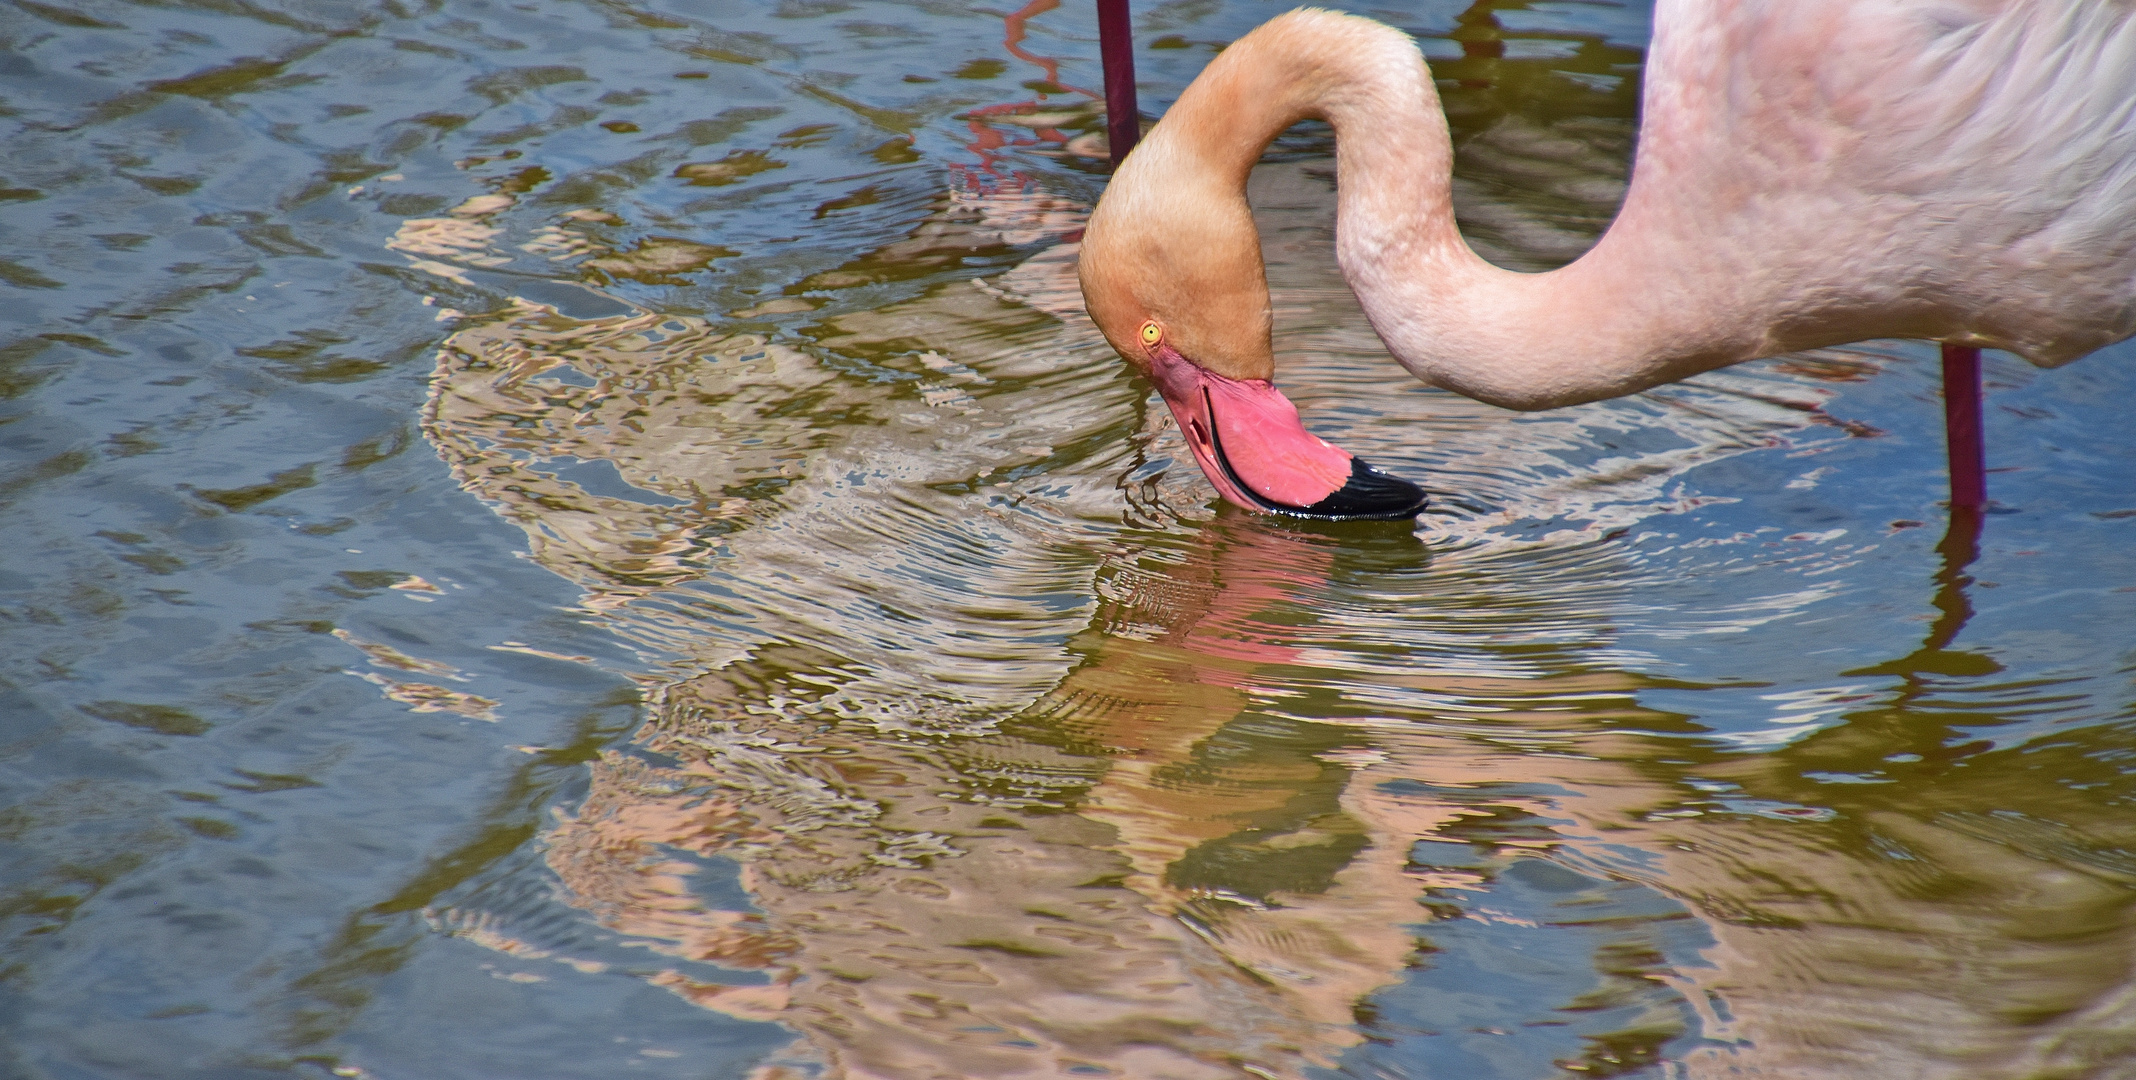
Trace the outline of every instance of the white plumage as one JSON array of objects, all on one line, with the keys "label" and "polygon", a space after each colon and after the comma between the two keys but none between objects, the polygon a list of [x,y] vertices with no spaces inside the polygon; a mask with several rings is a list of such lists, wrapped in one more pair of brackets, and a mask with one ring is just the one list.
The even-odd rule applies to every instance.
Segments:
[{"label": "white plumage", "polygon": [[1449,133],[1428,68],[1407,35],[1364,19],[1305,9],[1276,18],[1221,53],[1121,167],[1090,221],[1081,268],[1090,312],[1123,355],[1140,363],[1136,332],[1153,323],[1183,357],[1230,379],[1271,379],[1266,286],[1244,198],[1245,173],[1276,134],[1301,118],[1325,117],[1338,132],[1338,259],[1391,354],[1421,379],[1496,404],[1532,410],[1615,396],[1756,357],[1874,337],[1912,337],[2006,349],[2042,366],[2058,365],[2136,333],[2136,2],[2113,0],[1660,0],[1646,74],[1641,132],[1630,187],[1618,217],[1593,250],[1566,267],[1535,275],[1502,270],[1475,256],[1453,226]]}]

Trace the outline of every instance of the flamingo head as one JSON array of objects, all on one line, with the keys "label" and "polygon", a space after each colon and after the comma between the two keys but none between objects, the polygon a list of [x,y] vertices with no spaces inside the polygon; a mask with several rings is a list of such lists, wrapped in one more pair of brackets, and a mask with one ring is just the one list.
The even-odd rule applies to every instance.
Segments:
[{"label": "flamingo head", "polygon": [[1270,307],[1259,241],[1243,192],[1195,191],[1212,180],[1190,169],[1167,176],[1168,146],[1162,123],[1122,166],[1086,226],[1078,269],[1088,311],[1117,353],[1155,382],[1203,473],[1227,500],[1250,510],[1321,520],[1402,519],[1416,516],[1427,502],[1423,490],[1409,482],[1385,473],[1305,430],[1295,406],[1274,386]]}]

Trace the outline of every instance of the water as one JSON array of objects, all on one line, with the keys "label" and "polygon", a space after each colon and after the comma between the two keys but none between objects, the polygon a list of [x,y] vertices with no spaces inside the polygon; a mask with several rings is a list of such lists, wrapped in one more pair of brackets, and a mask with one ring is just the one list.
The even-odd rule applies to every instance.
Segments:
[{"label": "water", "polygon": [[[1076,229],[1103,182],[1088,12],[830,0],[741,5],[19,2],[0,16],[1,202],[0,485],[0,1075],[31,1077],[972,1077],[2135,1076],[2135,505],[2121,404],[2136,386],[2126,346],[2052,373],[1989,357],[1992,515],[1946,536],[1933,354],[1885,342],[1749,365],[1622,401],[1516,417],[1403,381],[1332,270],[1327,132],[1293,131],[1255,175],[1287,386],[1314,429],[1435,491],[1419,525],[1288,526],[1219,506],[1152,397],[1081,319],[1073,278]],[[1471,241],[1500,263],[1538,269],[1576,256],[1608,220],[1628,166],[1646,11],[1636,5],[1435,3],[1374,13],[1424,40],[1461,139],[1457,195]],[[1137,13],[1145,107],[1160,111],[1212,52],[1279,8],[1192,0]]]}]

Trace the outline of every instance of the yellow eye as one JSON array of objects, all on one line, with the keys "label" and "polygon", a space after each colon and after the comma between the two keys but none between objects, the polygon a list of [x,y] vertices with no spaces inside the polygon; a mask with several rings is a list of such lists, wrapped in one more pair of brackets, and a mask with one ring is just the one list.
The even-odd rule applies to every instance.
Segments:
[{"label": "yellow eye", "polygon": [[1156,322],[1152,321],[1145,323],[1141,330],[1141,338],[1145,346],[1154,346],[1162,340],[1162,331]]}]

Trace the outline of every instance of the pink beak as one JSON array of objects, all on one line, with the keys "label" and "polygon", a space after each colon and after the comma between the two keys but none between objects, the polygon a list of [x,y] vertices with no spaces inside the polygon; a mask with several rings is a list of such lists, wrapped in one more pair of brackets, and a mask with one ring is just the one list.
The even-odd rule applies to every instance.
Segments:
[{"label": "pink beak", "polygon": [[1304,428],[1296,409],[1269,381],[1232,379],[1203,369],[1167,346],[1158,345],[1151,373],[1205,475],[1226,499],[1247,509],[1320,520],[1385,520],[1415,517],[1427,503],[1424,491],[1409,482],[1378,471],[1352,455],[1319,439]]}]

